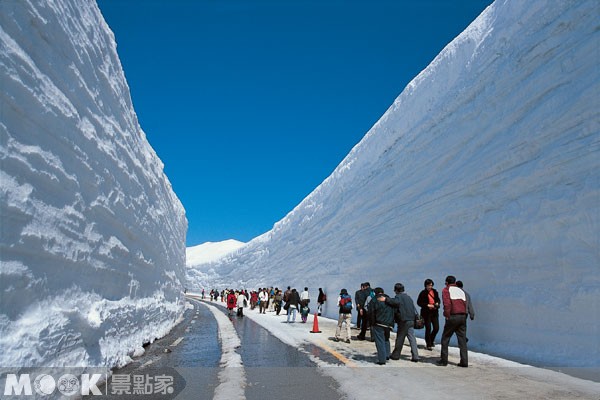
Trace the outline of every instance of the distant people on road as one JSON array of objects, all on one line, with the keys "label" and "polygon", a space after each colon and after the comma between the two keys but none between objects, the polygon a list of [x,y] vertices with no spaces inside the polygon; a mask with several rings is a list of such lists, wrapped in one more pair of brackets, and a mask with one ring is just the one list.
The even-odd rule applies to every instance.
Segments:
[{"label": "distant people on road", "polygon": [[286,306],[284,308],[289,315],[289,306],[287,306],[287,304],[291,295],[291,288],[289,285],[283,295],[283,300],[286,304]]},{"label": "distant people on road", "polygon": [[309,292],[308,291],[308,287],[305,287],[303,292],[301,292],[300,297],[300,303],[302,306],[307,305],[309,304],[310,300]]},{"label": "distant people on road", "polygon": [[259,313],[264,313],[265,315],[269,300],[269,296],[266,288],[262,288],[264,289],[259,289]]},{"label": "distant people on road", "polygon": [[351,319],[351,314],[353,307],[351,296],[348,294],[347,289],[341,289],[341,290],[337,300],[337,305],[339,309],[339,313],[338,322],[335,334],[334,340],[338,342],[341,338],[341,334],[342,326],[345,322],[346,326],[346,337],[345,342],[350,344],[351,340],[351,331],[350,327]]},{"label": "distant people on road", "polygon": [[237,316],[242,317],[244,316],[243,311],[243,310],[247,305],[247,299],[243,291],[239,291],[236,298],[237,306]]},{"label": "distant people on road", "polygon": [[231,316],[233,315],[233,310],[236,306],[237,302],[237,299],[235,293],[232,292],[234,291],[230,291],[227,295],[227,303],[228,315]]},{"label": "distant people on road", "polygon": [[283,296],[281,290],[277,289],[275,294],[274,297],[274,307],[276,314],[276,315],[280,315],[280,314],[282,307]]},{"label": "distant people on road", "polygon": [[466,295],[464,291],[456,286],[456,279],[453,275],[446,276],[446,286],[442,291],[443,312],[445,319],[445,323],[441,341],[441,357],[436,365],[445,366],[448,364],[448,348],[450,340],[453,334],[456,334],[460,353],[460,361],[458,366],[468,368],[468,352],[466,338],[466,324],[468,308]]},{"label": "distant people on road", "polygon": [[302,304],[300,307],[300,311],[301,319],[302,323],[306,323],[307,321],[308,316],[310,312],[310,308],[308,304]]},{"label": "distant people on road", "polygon": [[395,298],[383,298],[385,302],[395,308],[394,319],[397,325],[397,334],[394,349],[389,358],[393,360],[399,360],[406,336],[408,338],[411,350],[411,362],[419,362],[419,357],[416,339],[414,335],[414,323],[417,312],[413,300],[409,295],[405,293],[405,289],[403,283],[396,283],[394,287]]},{"label": "distant people on road", "polygon": [[437,291],[434,287],[434,282],[430,279],[426,279],[424,282],[424,288],[420,293],[417,300],[417,304],[421,309],[421,315],[423,318],[425,325],[425,341],[427,350],[432,350],[435,345],[435,338],[439,330],[439,310],[441,302]]},{"label": "distant people on road", "polygon": [[[391,354],[390,340],[390,332],[394,324],[394,309],[386,303],[385,297],[388,297],[381,287],[377,287],[374,291],[375,300],[370,302],[367,309],[376,347],[377,351],[377,364],[381,365],[385,365]],[[383,297],[383,301],[379,299]]]},{"label": "distant people on road", "polygon": [[327,301],[327,297],[322,288],[319,288],[319,292],[317,301],[318,305],[317,308],[317,312],[318,316],[321,316],[323,308],[324,303]]},{"label": "distant people on road", "polygon": [[295,288],[293,290],[292,288],[287,304],[286,302],[286,307],[288,307],[287,323],[290,323],[290,317],[292,317],[292,323],[295,322],[297,310],[298,310],[300,303],[300,297],[298,293]]}]

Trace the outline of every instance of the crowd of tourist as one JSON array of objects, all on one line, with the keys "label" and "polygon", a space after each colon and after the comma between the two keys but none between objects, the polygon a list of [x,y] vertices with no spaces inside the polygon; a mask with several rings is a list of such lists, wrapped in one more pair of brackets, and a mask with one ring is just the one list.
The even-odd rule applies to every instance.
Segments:
[{"label": "crowd of tourist", "polygon": [[[417,299],[418,311],[412,299],[405,291],[403,283],[394,284],[394,297],[388,296],[381,287],[372,288],[369,282],[362,283],[354,295],[354,300],[346,288],[341,289],[335,304],[338,311],[338,322],[333,341],[351,343],[351,329],[352,311],[356,312],[356,329],[360,330],[355,339],[360,341],[366,340],[368,331],[370,341],[374,342],[377,352],[377,363],[383,365],[390,360],[399,360],[405,340],[409,341],[412,362],[420,362],[414,329],[425,328],[425,350],[433,351],[436,337],[439,331],[439,311],[442,306],[445,323],[441,338],[441,355],[437,365],[444,366],[448,365],[448,348],[451,337],[456,334],[460,351],[459,367],[468,367],[468,358],[466,330],[467,317],[473,320],[475,316],[472,302],[468,293],[464,291],[462,282],[450,275],[446,277],[441,299],[432,279],[424,280],[424,288],[419,294]],[[295,323],[298,314],[302,323],[306,323],[310,310],[310,298],[308,286],[300,293],[289,285],[285,291],[276,287],[262,288],[250,291],[238,289],[211,290],[208,294],[210,300],[225,302],[229,316],[244,317],[244,308],[257,309],[259,313],[272,312],[279,316],[283,309],[287,316],[286,323]],[[321,315],[328,295],[319,287],[315,314]],[[393,351],[390,342],[390,333],[395,324],[397,333]],[[200,294],[205,299],[205,289]]]}]

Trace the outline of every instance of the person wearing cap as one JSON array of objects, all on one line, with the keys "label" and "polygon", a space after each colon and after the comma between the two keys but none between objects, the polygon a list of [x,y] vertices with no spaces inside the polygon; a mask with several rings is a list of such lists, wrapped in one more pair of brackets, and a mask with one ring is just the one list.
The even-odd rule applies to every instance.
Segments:
[{"label": "person wearing cap", "polygon": [[334,340],[339,342],[341,335],[342,326],[345,322],[346,326],[346,337],[345,342],[350,344],[351,332],[350,328],[351,318],[351,312],[353,308],[351,297],[348,293],[346,288],[340,290],[340,294],[337,300],[337,304],[339,308],[339,312],[338,323],[336,331]]},{"label": "person wearing cap", "polygon": [[394,287],[395,298],[382,298],[378,299],[395,308],[394,319],[398,326],[395,347],[390,357],[393,360],[399,360],[406,336],[408,338],[411,349],[411,362],[419,362],[419,357],[417,345],[414,333],[414,322],[417,312],[413,300],[409,295],[405,293],[405,289],[403,283],[396,283]]},{"label": "person wearing cap", "polygon": [[391,354],[390,337],[390,331],[394,324],[394,309],[386,303],[386,295],[381,287],[377,287],[374,291],[375,300],[369,303],[368,312],[377,352],[377,365],[385,365]]},{"label": "person wearing cap", "polygon": [[436,365],[445,366],[448,364],[448,349],[450,340],[453,334],[456,334],[460,353],[460,362],[458,366],[468,368],[468,352],[466,338],[466,325],[468,308],[466,295],[464,291],[456,286],[456,278],[450,275],[446,277],[446,286],[442,291],[443,312],[445,319],[445,324],[441,341],[441,357]]}]

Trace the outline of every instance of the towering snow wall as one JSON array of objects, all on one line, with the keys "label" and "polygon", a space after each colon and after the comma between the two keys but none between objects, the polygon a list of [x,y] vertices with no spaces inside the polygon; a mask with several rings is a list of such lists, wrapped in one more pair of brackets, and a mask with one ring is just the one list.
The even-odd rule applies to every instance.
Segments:
[{"label": "towering snow wall", "polygon": [[149,144],[137,121],[113,36],[94,1],[66,0],[0,0],[0,126],[1,187],[0,300],[0,366],[113,366],[126,362],[130,354],[141,349],[142,344],[168,332],[182,312],[181,282],[184,278],[186,220],[184,210],[163,171],[163,165]]},{"label": "towering snow wall", "polygon": [[[364,280],[391,293],[395,282],[402,281],[415,301],[426,278],[432,278],[441,291],[446,275],[452,274],[464,281],[477,311],[476,321],[469,322],[469,348],[515,359],[550,366],[598,366],[600,326],[600,151],[600,88],[598,10],[597,1],[495,1],[420,74],[404,90],[391,107],[327,179],[271,230],[218,263],[201,267],[196,285],[257,287],[262,285],[310,287],[314,296],[319,286],[329,291],[331,301],[343,286],[353,293]],[[328,304],[327,315],[336,316],[335,304]]]}]

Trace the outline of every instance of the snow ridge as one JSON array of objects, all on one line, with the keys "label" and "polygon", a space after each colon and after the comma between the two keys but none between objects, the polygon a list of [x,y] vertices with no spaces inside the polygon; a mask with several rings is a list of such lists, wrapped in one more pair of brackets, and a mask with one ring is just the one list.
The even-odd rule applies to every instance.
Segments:
[{"label": "snow ridge", "polygon": [[0,366],[114,366],[126,363],[133,352],[169,331],[183,310],[180,288],[185,276],[185,238],[187,223],[184,210],[163,171],[163,165],[147,141],[134,112],[127,83],[116,51],[116,42],[94,1],[46,0],[0,1],[0,182],[0,213],[2,220],[0,251],[0,347]]},{"label": "snow ridge", "polygon": [[[463,281],[475,304],[478,319],[469,323],[470,348],[516,360],[548,366],[598,366],[600,351],[596,338],[600,333],[600,283],[597,272],[600,261],[600,96],[598,5],[597,1],[496,1],[444,50],[404,90],[388,110],[326,180],[268,232],[254,239],[232,256],[207,266],[198,266],[195,286],[208,287],[309,286],[314,293],[319,286],[336,295],[341,288],[356,289],[363,280],[391,292],[394,282],[402,281],[410,295],[415,299],[427,278],[432,278],[440,291],[446,275],[453,274]],[[337,311],[330,303],[325,313],[332,317]],[[585,321],[586,327],[572,329]]]}]

